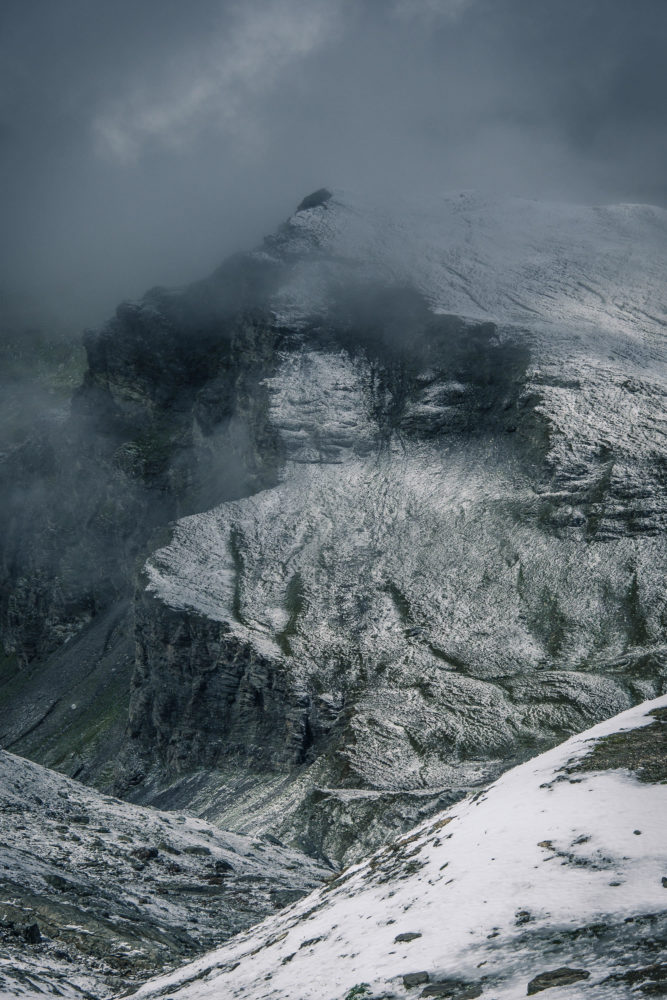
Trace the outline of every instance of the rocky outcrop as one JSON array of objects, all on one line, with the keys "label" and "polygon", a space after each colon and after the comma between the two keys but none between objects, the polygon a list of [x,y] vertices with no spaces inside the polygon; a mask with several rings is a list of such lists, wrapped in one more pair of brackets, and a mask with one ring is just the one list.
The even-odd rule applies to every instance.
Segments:
[{"label": "rocky outcrop", "polygon": [[[116,757],[127,721],[134,626],[130,603],[139,568],[171,518],[220,500],[254,491],[275,480],[280,452],[265,419],[267,401],[261,380],[272,371],[277,332],[263,320],[261,295],[248,267],[236,281],[233,261],[222,279],[217,275],[181,296],[154,290],[140,304],[124,304],[104,330],[86,336],[88,367],[82,387],[74,394],[70,415],[38,425],[24,442],[0,456],[3,472],[0,490],[0,525],[2,529],[0,607],[0,737],[3,745],[109,787],[109,765]],[[250,287],[252,310],[243,293],[243,279]]]},{"label": "rocky outcrop", "polygon": [[223,762],[251,769],[287,771],[313,758],[313,743],[320,743],[323,733],[306,692],[296,690],[288,673],[249,643],[240,643],[225,625],[195,614],[183,615],[146,594],[137,605],[137,645],[128,736],[142,746],[150,746],[171,772],[178,773],[193,767],[214,768]]},{"label": "rocky outcrop", "polygon": [[149,538],[172,518],[226,498],[250,493],[274,481],[277,462],[262,416],[265,401],[260,382],[272,369],[278,334],[266,321],[266,296],[276,279],[277,268],[245,259],[231,260],[221,271],[178,294],[155,288],[139,302],[121,304],[105,328],[84,336],[88,364],[82,386],[74,392],[70,413],[59,412],[43,418],[22,440],[1,452],[0,523],[3,539],[0,568],[0,629],[8,669],[41,660],[75,637],[84,625],[133,590],[137,559],[149,551]]}]

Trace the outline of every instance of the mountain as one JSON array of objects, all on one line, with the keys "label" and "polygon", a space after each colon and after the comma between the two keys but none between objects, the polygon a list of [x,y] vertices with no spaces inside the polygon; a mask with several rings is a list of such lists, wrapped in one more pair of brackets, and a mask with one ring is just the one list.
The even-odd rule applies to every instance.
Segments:
[{"label": "mountain", "polygon": [[667,698],[660,698],[624,713],[511,770],[482,792],[434,817],[350,868],[298,903],[181,970],[141,987],[137,1000],[170,996],[174,1000],[207,1000],[212,997],[321,1000],[439,997],[462,1000],[478,997],[510,1000],[559,987],[553,995],[566,1000],[664,996],[667,987],[664,829],[667,823]]},{"label": "mountain", "polygon": [[161,969],[171,968],[219,943],[309,891],[331,872],[272,840],[247,838],[224,832],[200,820],[126,804],[8,753],[0,752],[0,996],[5,997],[59,996],[91,999],[131,988]]},{"label": "mountain", "polygon": [[[428,206],[421,215],[382,212],[336,197],[301,211],[258,255],[269,267],[288,270],[268,299],[283,339],[262,384],[269,427],[283,456],[278,484],[177,523],[173,540],[147,563],[148,597],[137,612],[139,646],[130,724],[137,743],[156,742],[171,773],[200,757],[201,728],[225,713],[226,748],[219,749],[210,729],[203,758],[232,792],[212,814],[236,825],[240,812],[310,849],[346,859],[386,836],[401,815],[404,823],[495,774],[513,758],[662,690],[665,670],[663,573],[665,500],[664,427],[658,399],[664,398],[664,329],[657,317],[664,279],[665,213],[639,208],[589,210],[520,202],[497,206],[467,196]],[[232,773],[240,745],[251,743],[251,771],[279,761],[295,778],[267,810],[264,779],[240,793]],[[194,684],[170,658],[169,639],[184,630]],[[240,678],[244,711],[225,707]],[[182,708],[174,741],[173,702]],[[218,667],[210,674],[211,643]]]},{"label": "mountain", "polygon": [[134,801],[193,812],[244,835],[267,832],[313,855],[348,863],[568,735],[667,690],[665,383],[667,212],[646,206],[589,207],[487,199],[471,193],[382,206],[346,193],[320,190],[257,250],[231,258],[207,279],[181,290],[153,289],[85,338],[88,369],[67,421],[39,432],[4,458],[3,641],[0,734],[3,746]]}]

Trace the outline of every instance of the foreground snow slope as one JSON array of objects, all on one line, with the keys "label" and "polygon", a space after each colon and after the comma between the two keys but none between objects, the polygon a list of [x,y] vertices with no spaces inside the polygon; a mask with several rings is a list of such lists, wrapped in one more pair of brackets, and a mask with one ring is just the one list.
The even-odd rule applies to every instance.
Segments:
[{"label": "foreground snow slope", "polygon": [[667,883],[667,776],[666,763],[667,697],[635,707],[507,773],[486,790],[434,818],[342,874],[290,908],[183,969],[141,987],[137,997],[206,1000],[217,998],[339,1000],[348,997],[445,996],[461,1000],[478,996],[509,1000],[561,984],[554,996],[564,1000],[659,995],[666,979]]},{"label": "foreground snow slope", "polygon": [[[251,258],[265,261],[280,274],[271,302],[282,346],[265,381],[267,429],[283,461],[277,486],[177,522],[172,541],[147,562],[148,588],[159,599],[140,620],[134,713],[152,733],[177,699],[184,719],[202,693],[162,651],[170,628],[152,628],[158,603],[208,621],[205,674],[196,678],[211,703],[215,681],[235,658],[261,665],[256,671],[287,693],[288,708],[274,704],[272,762],[286,768],[312,764],[298,785],[268,802],[264,785],[235,779],[227,758],[253,729],[248,717],[236,729],[226,715],[233,679],[221,683],[220,727],[206,735],[226,795],[208,797],[206,813],[242,830],[268,829],[346,861],[382,841],[396,819],[382,820],[381,811],[399,809],[412,826],[420,812],[405,796],[455,794],[494,777],[511,761],[666,690],[665,595],[667,494],[666,353],[667,212],[644,206],[593,208],[522,201],[494,202],[469,194],[385,210],[343,193],[297,214]],[[202,727],[201,712],[157,740],[164,761],[182,750],[175,773],[187,767],[189,733]],[[268,681],[242,697],[263,707]]]},{"label": "foreground snow slope", "polygon": [[228,834],[200,820],[132,806],[96,792],[32,763],[0,750],[0,997],[104,997],[115,989],[142,981],[161,967],[171,967],[244,928],[312,888],[326,873],[308,858],[267,842]]}]

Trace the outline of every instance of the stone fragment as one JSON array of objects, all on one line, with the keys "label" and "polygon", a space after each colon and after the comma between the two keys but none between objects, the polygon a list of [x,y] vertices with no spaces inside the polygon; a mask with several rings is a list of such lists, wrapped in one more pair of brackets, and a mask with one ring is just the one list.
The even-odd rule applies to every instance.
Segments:
[{"label": "stone fragment", "polygon": [[24,939],[27,943],[34,944],[40,943],[41,939],[41,934],[40,929],[37,923],[33,923],[24,927],[21,932]]},{"label": "stone fragment", "polygon": [[466,982],[459,980],[441,980],[428,985],[422,992],[420,997],[432,997],[447,998],[447,1000],[474,1000],[482,995],[482,989],[479,984]]},{"label": "stone fragment", "polygon": [[430,977],[428,973],[424,971],[422,971],[403,975],[403,981],[404,987],[407,989],[429,982]]},{"label": "stone fragment", "polygon": [[562,967],[557,969],[543,972],[539,974],[528,983],[527,992],[529,996],[550,988],[569,985],[582,980],[589,978],[590,973],[585,970],[566,967]]}]

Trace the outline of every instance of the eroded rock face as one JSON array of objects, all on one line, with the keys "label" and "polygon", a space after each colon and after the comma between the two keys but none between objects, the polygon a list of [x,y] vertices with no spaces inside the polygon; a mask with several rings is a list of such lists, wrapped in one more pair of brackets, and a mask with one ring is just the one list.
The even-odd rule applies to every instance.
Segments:
[{"label": "eroded rock face", "polygon": [[83,386],[75,393],[70,416],[35,429],[33,437],[1,457],[0,524],[2,531],[0,622],[3,656],[0,662],[0,738],[2,745],[109,788],[109,768],[116,758],[127,722],[134,627],[131,603],[138,570],[170,519],[222,499],[249,493],[275,480],[279,456],[264,416],[268,403],[260,382],[271,369],[277,333],[260,320],[261,294],[249,268],[245,277],[257,297],[254,314],[243,298],[242,282],[213,278],[181,296],[154,290],[141,303],[124,305],[104,330],[87,336],[88,367]]},{"label": "eroded rock face", "polygon": [[200,615],[179,613],[147,595],[137,606],[137,630],[138,638],[128,735],[141,745],[152,746],[171,772],[178,773],[191,767],[213,768],[223,760],[249,768],[288,770],[305,762],[314,741],[314,713],[306,695],[295,690],[286,671],[248,642],[239,642],[224,625]]}]

